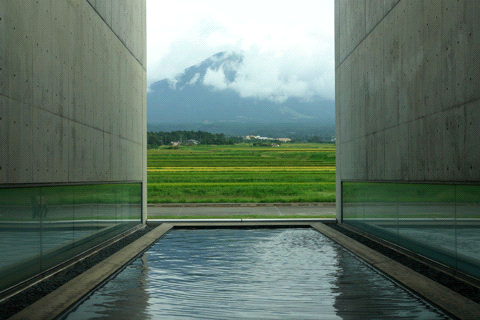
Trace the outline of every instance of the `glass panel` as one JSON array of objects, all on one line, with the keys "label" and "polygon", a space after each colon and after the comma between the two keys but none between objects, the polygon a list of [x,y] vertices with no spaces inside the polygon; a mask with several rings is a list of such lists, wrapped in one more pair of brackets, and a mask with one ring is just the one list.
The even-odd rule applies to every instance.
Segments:
[{"label": "glass panel", "polygon": [[455,267],[455,207],[454,203],[455,199],[455,188],[453,185],[431,184],[398,184],[399,214],[399,235],[401,245],[423,255],[445,264]]},{"label": "glass panel", "polygon": [[141,223],[141,182],[131,184],[113,184],[41,187],[29,188],[8,188],[0,189],[0,291],[61,263],[140,223]]},{"label": "glass panel", "polygon": [[74,196],[76,187],[68,186],[59,186],[57,187],[46,187],[42,188],[42,193],[45,199],[44,203],[47,211],[42,228],[42,262],[43,270],[56,265],[64,260],[64,252],[67,246],[72,246],[74,239]]},{"label": "glass panel", "polygon": [[104,185],[98,185],[97,202],[99,205],[99,224],[101,229],[110,228],[116,225],[116,202],[115,185],[111,184],[106,184]]},{"label": "glass panel", "polygon": [[347,182],[343,182],[342,184],[343,214],[343,220],[348,223],[354,225],[360,224],[364,222],[365,215],[364,206],[364,196],[363,189],[364,183]]},{"label": "glass panel", "polygon": [[41,228],[41,222],[44,214],[41,196],[39,188],[11,188],[9,189],[0,189],[0,290],[13,285],[41,271],[41,236],[40,232]]},{"label": "glass panel", "polygon": [[480,242],[480,186],[470,185],[471,186],[460,185],[456,187],[456,232],[457,264],[458,269],[480,278],[480,246],[478,245]]},{"label": "glass panel", "polygon": [[134,225],[138,224],[141,219],[141,200],[142,191],[141,184],[128,184],[127,187],[129,195],[129,208],[127,218],[127,220],[130,225]]},{"label": "glass panel", "polygon": [[394,243],[398,243],[398,223],[397,200],[397,184],[391,183],[370,183],[368,184],[363,184],[362,189],[365,195],[364,199],[365,203],[365,224],[368,232],[374,235]]},{"label": "glass panel", "polygon": [[120,218],[122,222],[122,223],[126,223],[128,218],[129,202],[130,201],[129,196],[130,196],[129,191],[129,186],[128,184],[125,184],[121,185],[120,193],[121,197],[120,198],[120,205],[121,203],[120,210]]},{"label": "glass panel", "polygon": [[371,234],[398,244],[417,253],[476,277],[480,277],[480,250],[478,244],[480,237],[480,185],[470,185],[403,183],[343,182],[343,200],[344,222],[352,225]]}]

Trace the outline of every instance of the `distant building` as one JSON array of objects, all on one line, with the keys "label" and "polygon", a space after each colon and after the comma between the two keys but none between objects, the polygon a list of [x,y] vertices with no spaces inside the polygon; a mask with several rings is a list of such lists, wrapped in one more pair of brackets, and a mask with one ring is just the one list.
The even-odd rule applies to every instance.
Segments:
[{"label": "distant building", "polygon": [[190,139],[184,143],[186,144],[184,145],[191,146],[200,144],[200,142],[196,140],[192,139]]},{"label": "distant building", "polygon": [[255,139],[258,140],[274,140],[284,142],[289,142],[292,140],[289,138],[274,138],[258,136],[250,135],[248,135],[244,138],[247,140]]}]

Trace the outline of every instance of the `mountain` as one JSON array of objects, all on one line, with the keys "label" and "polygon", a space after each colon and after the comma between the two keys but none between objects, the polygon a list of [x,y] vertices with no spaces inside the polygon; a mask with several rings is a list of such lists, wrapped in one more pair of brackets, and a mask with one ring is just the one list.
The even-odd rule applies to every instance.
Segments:
[{"label": "mountain", "polygon": [[[163,79],[152,84],[147,93],[147,121],[150,127],[161,124],[199,124],[210,125],[222,123],[239,124],[257,123],[274,125],[279,124],[289,124],[289,127],[301,126],[305,123],[313,123],[334,126],[334,102],[317,97],[308,101],[303,101],[299,98],[289,98],[281,103],[265,99],[250,97],[243,97],[237,92],[229,88],[222,90],[204,84],[204,78],[209,70],[223,72],[226,81],[231,83],[235,81],[237,73],[243,62],[243,55],[236,53],[219,52],[197,65],[189,67],[173,79]],[[190,129],[199,129],[198,126]],[[187,129],[183,125],[181,129]]]}]

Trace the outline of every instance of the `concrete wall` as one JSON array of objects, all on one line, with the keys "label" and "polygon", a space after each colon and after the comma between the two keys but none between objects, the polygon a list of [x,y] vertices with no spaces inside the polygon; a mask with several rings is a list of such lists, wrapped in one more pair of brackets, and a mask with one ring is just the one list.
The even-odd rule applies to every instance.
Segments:
[{"label": "concrete wall", "polygon": [[[337,203],[341,203],[340,182],[345,180],[431,182],[480,182],[480,67],[478,62],[480,49],[480,1],[432,0],[425,1],[411,0],[335,0],[336,118],[337,168]],[[340,205],[336,214],[340,218]]]},{"label": "concrete wall", "polygon": [[20,184],[69,183],[125,181],[143,181],[146,187],[146,49],[145,0],[104,1],[68,0],[63,1],[49,0],[0,1],[0,185]]}]

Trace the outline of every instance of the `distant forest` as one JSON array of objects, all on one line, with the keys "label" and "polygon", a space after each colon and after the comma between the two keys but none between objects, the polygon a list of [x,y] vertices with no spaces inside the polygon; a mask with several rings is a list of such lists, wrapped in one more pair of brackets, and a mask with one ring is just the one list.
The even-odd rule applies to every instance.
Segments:
[{"label": "distant forest", "polygon": [[147,140],[148,148],[156,148],[163,145],[169,145],[173,142],[181,142],[181,144],[188,144],[189,140],[193,140],[197,141],[201,144],[206,145],[222,145],[233,144],[238,143],[243,141],[243,137],[228,137],[221,133],[212,133],[201,131],[173,131],[171,132],[147,132]]},{"label": "distant forest", "polygon": [[[230,145],[238,143],[245,142],[244,137],[236,136],[228,136],[223,133],[213,133],[202,131],[198,131],[176,130],[178,131],[165,132],[161,131],[157,132],[147,132],[147,140],[148,148],[157,148],[160,146],[169,145],[173,142],[180,142],[181,145],[196,144],[192,141],[194,140],[203,145]],[[294,137],[291,141],[292,143],[299,142],[324,143],[328,143],[332,142],[331,137],[324,137],[317,135],[310,135],[308,136]],[[262,142],[251,140],[255,145],[262,145]],[[265,142],[264,140],[263,144],[267,144],[272,142]]]}]

